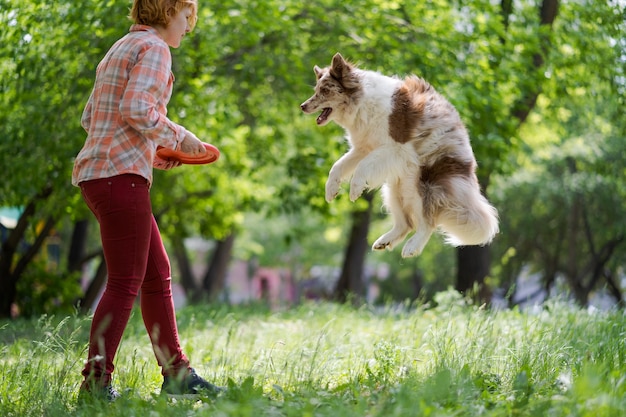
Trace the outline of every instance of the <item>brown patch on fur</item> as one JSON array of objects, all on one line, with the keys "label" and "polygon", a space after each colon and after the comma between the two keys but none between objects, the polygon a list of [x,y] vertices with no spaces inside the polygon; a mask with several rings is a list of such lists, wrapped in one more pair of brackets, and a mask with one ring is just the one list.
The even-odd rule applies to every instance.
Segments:
[{"label": "brown patch on fur", "polygon": [[474,165],[473,161],[462,161],[453,157],[448,156],[444,156],[435,161],[432,165],[421,167],[421,173],[420,182],[426,184],[438,184],[447,178],[455,176],[470,177],[474,175]]},{"label": "brown patch on fur", "polygon": [[[425,81],[417,77],[412,76],[406,78],[404,83],[394,94],[392,98],[393,102],[392,111],[389,117],[389,134],[395,141],[404,144],[412,139],[416,129],[424,115],[426,104],[428,97],[425,93],[432,91],[432,87]],[[428,136],[430,132],[422,132],[420,136]]]},{"label": "brown patch on fur", "polygon": [[453,177],[463,177],[477,181],[475,174],[475,162],[471,160],[467,161],[463,161],[449,156],[444,156],[435,161],[434,163],[428,166],[422,166],[418,189],[423,201],[423,212],[424,216],[431,226],[434,226],[433,222],[437,212],[440,208],[443,195],[451,193],[448,180]]}]

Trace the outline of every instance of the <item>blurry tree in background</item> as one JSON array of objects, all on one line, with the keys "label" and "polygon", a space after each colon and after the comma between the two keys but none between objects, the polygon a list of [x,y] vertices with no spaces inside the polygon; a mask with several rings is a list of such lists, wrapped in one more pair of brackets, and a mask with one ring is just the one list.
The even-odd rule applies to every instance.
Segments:
[{"label": "blurry tree in background", "polygon": [[[489,276],[489,249],[459,249],[456,285],[463,290],[486,278],[490,287],[510,284],[523,265],[545,271],[546,286],[557,273],[565,274],[581,304],[598,283],[607,282],[620,294],[618,270],[623,265],[624,205],[624,121],[625,47],[623,2],[526,1],[436,0],[409,3],[366,0],[355,4],[330,0],[314,2],[268,0],[245,2],[226,0],[210,6],[200,3],[198,27],[173,54],[176,84],[168,115],[223,151],[216,164],[155,173],[153,205],[181,281],[192,298],[214,298],[221,288],[230,259],[257,259],[263,265],[288,267],[300,275],[314,264],[348,265],[346,256],[368,263],[389,263],[396,287],[395,298],[414,297],[419,286],[428,293],[454,283],[455,252],[434,238],[419,259],[401,260],[397,253],[369,253],[361,233],[349,233],[353,225],[361,224],[371,236],[387,226],[388,217],[381,213],[379,195],[372,194],[370,221],[358,223],[365,200],[353,206],[343,194],[330,205],[323,200],[324,183],[331,164],[346,150],[339,126],[316,127],[314,118],[301,114],[298,105],[312,93],[313,65],[326,65],[337,51],[364,68],[400,75],[415,73],[426,78],[457,107],[469,129],[484,190],[496,199],[502,220],[502,234],[496,238]],[[113,42],[127,32],[130,1],[61,0],[54,2],[0,0],[0,169],[7,174],[0,183],[0,206],[22,208],[17,226],[10,230],[0,252],[0,317],[9,317],[12,303],[33,314],[33,292],[55,298],[58,305],[67,305],[67,299],[93,297],[106,276],[104,265],[93,267],[94,285],[82,295],[70,290],[89,261],[101,258],[94,222],[69,181],[73,158],[85,141],[79,118],[92,86],[96,65]],[[56,273],[42,273],[35,260],[52,228],[61,236],[63,259]],[[202,277],[193,277],[185,239],[196,235],[215,242]],[[348,255],[348,248],[360,248],[360,256]],[[342,288],[343,292],[361,291],[362,286]],[[478,259],[477,269],[465,267]],[[347,236],[362,236],[352,243]]]},{"label": "blurry tree in background", "polygon": [[[63,243],[68,241],[67,223],[62,219],[85,214],[85,206],[77,205],[78,195],[68,184],[72,159],[84,134],[77,120],[93,81],[93,68],[86,64],[94,61],[106,51],[115,28],[116,15],[127,13],[123,4],[111,4],[106,7],[100,3],[82,1],[70,2],[0,1],[0,120],[0,170],[5,174],[0,186],[0,205],[23,208],[16,227],[12,229],[0,252],[0,317],[7,317],[14,302],[23,307],[38,298],[38,293],[49,293],[52,300],[58,295],[58,302],[65,306],[63,285],[76,285],[76,279],[70,280],[62,274],[46,274],[44,279],[36,269],[36,257],[50,231],[56,227]],[[16,293],[19,281],[26,285],[21,293]],[[35,275],[32,280],[24,279],[30,273]],[[67,265],[62,263],[59,270],[65,270]]]},{"label": "blurry tree in background", "polygon": [[[521,134],[527,145],[524,152],[518,155],[517,170],[513,175],[497,177],[494,185],[496,204],[507,214],[502,223],[502,234],[496,247],[502,260],[500,274],[505,285],[513,285],[516,278],[525,267],[541,275],[544,290],[548,291],[556,285],[558,277],[562,277],[577,301],[583,305],[587,304],[591,292],[603,286],[618,303],[623,303],[623,280],[626,255],[624,239],[626,235],[626,120],[623,115],[626,104],[626,38],[624,9],[595,7],[575,3],[562,10],[552,63],[548,69],[544,92],[528,124]],[[577,32],[586,32],[593,29],[596,41],[580,36]]]}]

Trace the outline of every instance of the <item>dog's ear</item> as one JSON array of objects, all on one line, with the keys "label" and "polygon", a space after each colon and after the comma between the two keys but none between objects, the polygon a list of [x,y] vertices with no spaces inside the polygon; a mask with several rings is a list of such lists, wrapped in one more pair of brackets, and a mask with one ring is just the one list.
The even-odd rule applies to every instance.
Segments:
[{"label": "dog's ear", "polygon": [[330,74],[336,79],[340,80],[350,71],[351,67],[349,63],[347,63],[340,53],[336,53],[333,57],[331,66],[330,70]]},{"label": "dog's ear", "polygon": [[322,69],[318,66],[316,64],[314,67],[314,71],[317,79],[319,80],[322,77],[323,73]]},{"label": "dog's ear", "polygon": [[331,62],[333,65],[341,63],[343,63],[345,64],[346,62],[342,55],[341,55],[338,51],[333,57]]}]

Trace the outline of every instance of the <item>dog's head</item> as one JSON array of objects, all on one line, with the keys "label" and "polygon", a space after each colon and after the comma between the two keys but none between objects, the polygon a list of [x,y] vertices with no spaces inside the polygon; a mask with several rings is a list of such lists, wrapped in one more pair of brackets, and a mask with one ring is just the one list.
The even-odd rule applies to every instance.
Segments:
[{"label": "dog's head", "polygon": [[361,89],[360,82],[356,69],[353,65],[349,63],[337,52],[333,57],[331,66],[322,69],[317,66],[313,67],[316,75],[317,81],[314,95],[301,104],[301,109],[308,114],[321,110],[321,114],[317,118],[317,124],[322,126],[342,115],[346,109],[358,95]]}]

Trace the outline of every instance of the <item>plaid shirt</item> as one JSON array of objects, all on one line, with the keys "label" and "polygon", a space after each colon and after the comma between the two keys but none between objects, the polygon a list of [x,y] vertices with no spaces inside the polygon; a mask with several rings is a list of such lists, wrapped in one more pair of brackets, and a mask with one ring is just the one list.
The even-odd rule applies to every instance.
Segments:
[{"label": "plaid shirt", "polygon": [[75,160],[71,184],[76,185],[83,181],[110,177],[130,173],[142,176],[152,183],[152,171],[157,145],[177,149],[187,130],[167,118],[167,105],[172,93],[174,77],[171,71],[171,55],[169,47],[152,27],[136,24],[130,27],[130,32],[114,44],[97,67],[94,87],[82,115],[81,124],[88,134],[85,144]]}]

